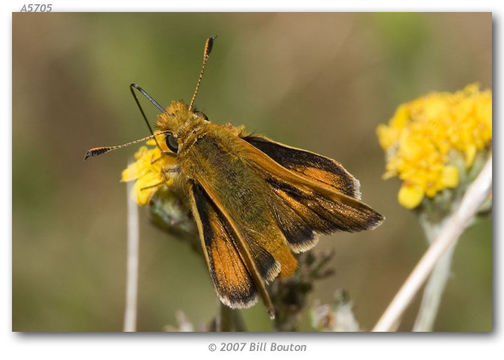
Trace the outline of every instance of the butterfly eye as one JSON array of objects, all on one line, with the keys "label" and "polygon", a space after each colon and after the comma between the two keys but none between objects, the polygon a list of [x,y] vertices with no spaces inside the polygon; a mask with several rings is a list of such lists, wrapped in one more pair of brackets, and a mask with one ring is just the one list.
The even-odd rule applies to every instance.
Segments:
[{"label": "butterfly eye", "polygon": [[165,141],[168,148],[172,151],[176,153],[178,152],[178,143],[175,137],[170,133],[168,133],[165,138]]}]

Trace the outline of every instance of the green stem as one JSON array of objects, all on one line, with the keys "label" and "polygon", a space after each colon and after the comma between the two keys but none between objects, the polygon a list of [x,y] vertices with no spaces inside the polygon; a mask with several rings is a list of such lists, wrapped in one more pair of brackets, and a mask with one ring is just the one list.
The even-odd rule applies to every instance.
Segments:
[{"label": "green stem", "polygon": [[218,309],[215,321],[215,327],[217,332],[246,331],[246,328],[243,319],[239,310],[234,310],[223,304],[217,299],[217,305]]},{"label": "green stem", "polygon": [[222,332],[231,331],[231,316],[230,309],[228,308],[217,299],[217,310],[215,326],[217,332]]},{"label": "green stem", "polygon": [[233,313],[233,318],[235,327],[235,331],[240,332],[246,332],[247,330],[242,314],[240,310],[234,310]]}]

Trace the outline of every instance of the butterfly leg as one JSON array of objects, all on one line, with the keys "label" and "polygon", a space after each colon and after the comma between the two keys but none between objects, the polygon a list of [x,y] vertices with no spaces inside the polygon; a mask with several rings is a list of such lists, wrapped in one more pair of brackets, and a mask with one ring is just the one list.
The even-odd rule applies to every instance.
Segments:
[{"label": "butterfly leg", "polygon": [[172,157],[176,157],[176,154],[171,152],[166,151],[162,151],[161,156],[155,159],[154,158],[151,160],[151,164],[153,164],[161,159],[163,156],[164,155]]},{"label": "butterfly leg", "polygon": [[144,190],[156,187],[161,186],[167,183],[169,179],[167,175],[173,173],[177,173],[181,170],[180,169],[178,165],[173,165],[175,166],[168,166],[164,167],[161,169],[161,173],[163,177],[163,181],[160,182],[155,184],[143,187],[139,190]]},{"label": "butterfly leg", "polygon": [[150,185],[143,187],[140,189],[141,191],[146,190],[152,188],[158,187],[163,185],[167,182],[163,181],[161,182],[160,182],[156,184]]},{"label": "butterfly leg", "polygon": [[162,168],[162,173],[164,174],[179,173],[180,171],[180,167],[177,165],[173,166],[171,166]]}]

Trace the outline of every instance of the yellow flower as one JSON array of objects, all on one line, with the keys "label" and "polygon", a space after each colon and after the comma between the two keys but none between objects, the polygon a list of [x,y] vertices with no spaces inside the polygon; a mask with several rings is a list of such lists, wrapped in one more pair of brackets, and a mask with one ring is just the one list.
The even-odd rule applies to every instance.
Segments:
[{"label": "yellow flower", "polygon": [[[162,154],[154,139],[149,139],[146,144],[154,147],[142,146],[135,154],[136,161],[132,163],[122,172],[121,181],[126,182],[136,180],[134,185],[132,194],[139,205],[144,205],[149,203],[153,196],[160,187],[164,185],[169,186],[173,184],[173,178],[163,170],[175,166],[176,162],[174,157],[163,155]],[[164,135],[156,138],[163,151],[171,151],[165,146]]]},{"label": "yellow flower", "polygon": [[402,185],[398,194],[398,199],[401,204],[405,207],[411,209],[417,206],[422,200],[424,196],[424,191],[420,186],[414,185]]},{"label": "yellow flower", "polygon": [[454,93],[432,93],[399,106],[388,125],[378,125],[377,132],[380,144],[388,156],[384,178],[397,176],[403,181],[398,196],[399,204],[411,209],[418,206],[426,196],[433,198],[440,190],[458,187],[461,168],[457,168],[453,160],[459,154],[464,160],[465,168],[471,168],[477,152],[491,149],[492,135],[492,95],[490,90],[480,91],[478,84],[472,84]]}]

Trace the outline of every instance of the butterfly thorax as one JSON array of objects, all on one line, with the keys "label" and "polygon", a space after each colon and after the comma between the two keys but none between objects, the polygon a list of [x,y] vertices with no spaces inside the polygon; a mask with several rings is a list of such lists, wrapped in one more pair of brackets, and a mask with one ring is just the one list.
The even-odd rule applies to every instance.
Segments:
[{"label": "butterfly thorax", "polygon": [[178,137],[180,129],[181,131],[185,124],[187,124],[192,120],[198,118],[197,114],[189,110],[187,106],[181,101],[172,101],[170,105],[167,107],[165,112],[160,114],[157,116],[158,120],[156,124],[159,130],[164,131],[170,131],[174,136]]},{"label": "butterfly thorax", "polygon": [[179,145],[179,152],[193,144],[204,131],[205,125],[209,123],[205,116],[201,113],[190,110],[182,101],[174,101],[166,108],[166,112],[158,115],[157,127],[161,131],[169,131],[176,138]]},{"label": "butterfly thorax", "polygon": [[244,127],[233,127],[230,123],[223,125],[218,125],[210,122],[203,113],[198,112],[191,110],[181,101],[174,101],[166,108],[166,112],[158,115],[157,127],[161,131],[170,131],[175,137],[179,145],[179,155],[189,148],[200,138],[204,136],[209,131],[217,131],[226,137],[241,136],[245,135]]}]

